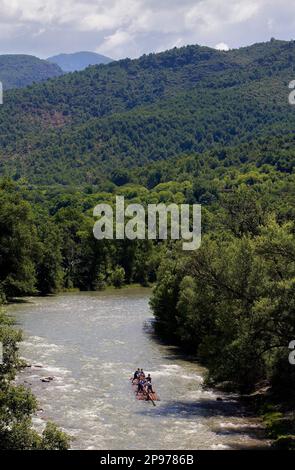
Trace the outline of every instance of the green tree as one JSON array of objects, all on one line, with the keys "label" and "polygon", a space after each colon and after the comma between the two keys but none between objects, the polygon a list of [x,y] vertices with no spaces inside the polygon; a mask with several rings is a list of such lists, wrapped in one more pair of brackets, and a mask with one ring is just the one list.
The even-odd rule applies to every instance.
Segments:
[{"label": "green tree", "polygon": [[33,430],[31,418],[37,409],[37,402],[35,398],[29,390],[22,386],[15,386],[12,382],[21,365],[18,355],[18,348],[17,344],[21,339],[21,333],[17,331],[12,327],[12,323],[2,310],[0,313],[0,341],[2,342],[4,350],[4,360],[0,367],[0,450],[7,450],[58,449],[64,450],[69,448],[70,441],[69,436],[57,429],[52,423],[48,423],[41,437]]},{"label": "green tree", "polygon": [[123,286],[125,279],[125,272],[123,268],[118,266],[117,265],[111,275],[111,281],[114,287],[119,288],[120,288]]},{"label": "green tree", "polygon": [[62,243],[60,231],[51,221],[46,220],[46,222],[39,227],[39,247],[40,255],[36,263],[37,279],[37,290],[43,295],[58,292],[62,286],[63,281],[62,256]]},{"label": "green tree", "polygon": [[12,297],[18,295],[30,294],[36,292],[35,285],[36,281],[35,262],[38,248],[37,243],[37,234],[33,219],[32,211],[30,206],[27,202],[22,200],[21,195],[16,192],[16,187],[10,182],[4,181],[0,187],[0,283],[2,292],[8,297]]}]

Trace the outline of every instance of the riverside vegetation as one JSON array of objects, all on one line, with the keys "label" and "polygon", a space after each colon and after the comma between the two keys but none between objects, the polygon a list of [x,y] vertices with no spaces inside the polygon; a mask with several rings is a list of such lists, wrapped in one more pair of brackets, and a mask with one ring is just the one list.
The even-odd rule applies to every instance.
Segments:
[{"label": "riverside vegetation", "polygon": [[[271,42],[228,52],[221,52],[194,46],[95,67],[21,90],[9,92],[0,113],[1,130],[0,159],[2,178],[0,189],[0,286],[3,299],[37,293],[44,295],[66,289],[95,290],[111,285],[119,287],[124,283],[156,284],[151,301],[158,333],[196,356],[208,369],[208,384],[239,391],[264,417],[267,428],[277,447],[294,448],[294,404],[295,368],[288,361],[288,343],[295,338],[295,229],[294,176],[295,152],[293,126],[295,111],[288,103],[288,84],[295,74],[295,43],[271,40]],[[159,202],[202,203],[203,221],[203,237],[201,249],[185,254],[177,242],[96,240],[93,236],[93,209],[100,201],[113,204],[117,195],[123,195],[128,202],[146,204]]]},{"label": "riverside vegetation", "polygon": [[25,87],[31,84],[46,80],[50,78],[61,76],[64,72],[56,65],[29,55],[8,54],[6,55],[0,55],[0,80],[5,90],[13,88],[20,88]]},{"label": "riverside vegetation", "polygon": [[4,347],[4,351],[3,364],[0,364],[0,450],[64,450],[68,449],[70,442],[70,437],[57,428],[54,423],[48,422],[41,436],[32,428],[32,417],[37,408],[37,402],[35,398],[29,390],[22,386],[17,386],[12,383],[18,370],[24,366],[18,356],[18,352],[17,344],[21,339],[21,333],[12,327],[12,322],[5,314],[0,305],[0,340]]}]

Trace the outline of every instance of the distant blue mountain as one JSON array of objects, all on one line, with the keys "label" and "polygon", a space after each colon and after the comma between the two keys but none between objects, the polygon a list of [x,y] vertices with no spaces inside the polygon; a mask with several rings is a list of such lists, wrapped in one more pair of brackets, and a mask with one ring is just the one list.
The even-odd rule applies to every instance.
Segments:
[{"label": "distant blue mountain", "polygon": [[83,70],[90,65],[107,64],[114,60],[103,55],[92,52],[77,52],[75,53],[65,54],[61,54],[54,56],[48,58],[47,61],[56,64],[65,72],[70,72],[79,71]]}]

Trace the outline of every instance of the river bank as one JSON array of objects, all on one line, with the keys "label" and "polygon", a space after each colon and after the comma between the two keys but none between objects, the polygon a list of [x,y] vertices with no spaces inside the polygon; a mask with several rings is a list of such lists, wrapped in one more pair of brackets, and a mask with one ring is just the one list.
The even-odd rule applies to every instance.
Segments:
[{"label": "river bank", "polygon": [[[133,288],[118,291],[93,293],[69,293],[47,298],[30,297],[25,304],[9,305],[9,310],[25,333],[25,340],[21,347],[21,355],[33,366],[22,371],[18,380],[32,389],[39,402],[39,410],[35,419],[35,425],[41,427],[48,418],[56,421],[64,430],[75,438],[72,444],[73,449],[172,449],[229,449],[242,448],[246,449],[267,447],[270,443],[263,438],[263,428],[260,420],[250,415],[234,394],[221,393],[203,388],[205,370],[193,361],[179,355],[177,349],[161,343],[153,335],[151,324],[151,314],[148,307],[149,289]],[[143,367],[152,374],[153,380],[161,399],[156,408],[135,400],[128,380],[135,367]],[[42,381],[50,376],[54,380]]]}]

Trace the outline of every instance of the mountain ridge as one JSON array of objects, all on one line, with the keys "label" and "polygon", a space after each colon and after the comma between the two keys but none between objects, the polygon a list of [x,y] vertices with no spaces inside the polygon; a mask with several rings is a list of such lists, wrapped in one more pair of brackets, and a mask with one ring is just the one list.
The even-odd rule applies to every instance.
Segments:
[{"label": "mountain ridge", "polygon": [[21,54],[5,54],[0,56],[0,79],[3,84],[3,88],[6,90],[13,88],[22,88],[30,85],[36,82],[40,82],[48,79],[57,77],[63,74],[62,70],[55,64],[51,64],[46,61],[31,55]]},{"label": "mountain ridge", "polygon": [[[145,55],[136,60],[126,59],[105,65],[96,66],[14,92],[10,92],[7,98],[7,104],[0,108],[0,124],[3,129],[3,138],[0,147],[0,170],[16,177],[27,176],[43,184],[47,181],[68,184],[72,181],[94,182],[107,177],[111,169],[125,167],[130,168],[144,165],[151,161],[168,159],[184,153],[200,154],[215,147],[230,146],[268,135],[279,135],[291,132],[294,110],[288,104],[288,83],[293,78],[295,58],[295,42],[272,41],[225,52],[201,46],[189,46],[156,54]],[[11,125],[16,129],[12,139],[10,132]]]}]

